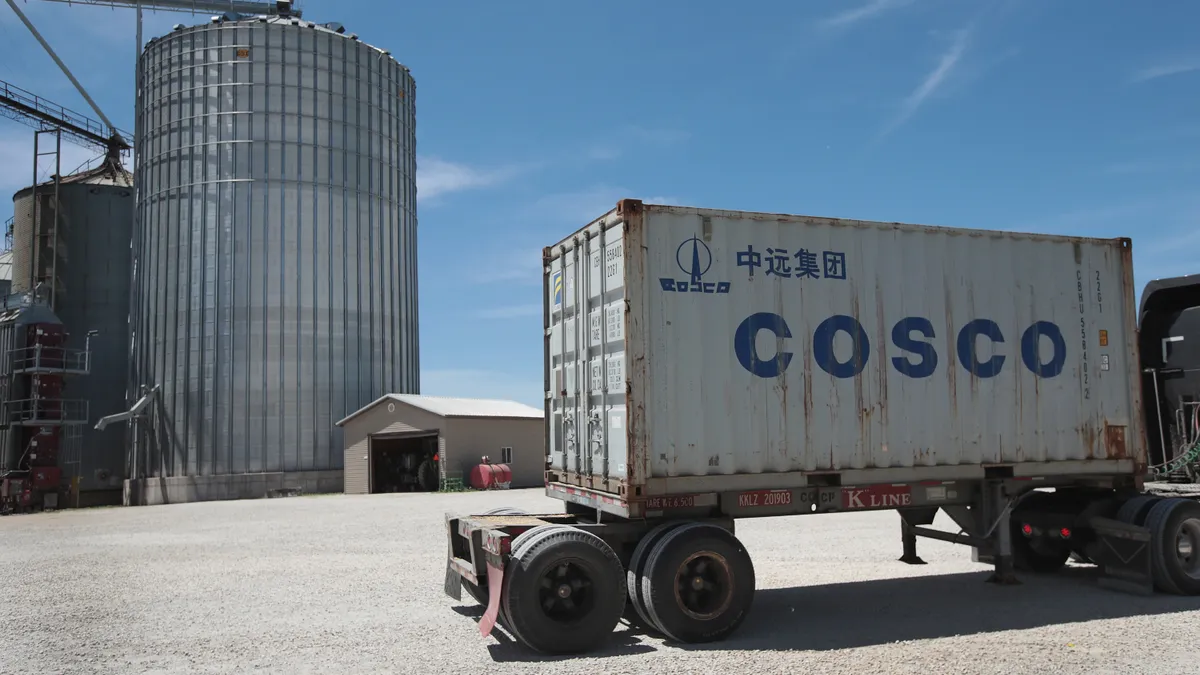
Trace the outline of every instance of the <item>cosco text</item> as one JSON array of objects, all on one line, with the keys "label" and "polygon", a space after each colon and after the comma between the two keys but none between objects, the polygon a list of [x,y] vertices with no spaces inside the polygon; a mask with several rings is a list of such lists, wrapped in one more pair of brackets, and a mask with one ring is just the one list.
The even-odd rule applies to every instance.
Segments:
[{"label": "cosco text", "polygon": [[[780,314],[761,312],[750,316],[740,323],[734,334],[734,350],[740,365],[754,375],[764,378],[776,378],[786,371],[795,355],[786,348],[786,340],[794,336],[786,320]],[[849,315],[833,315],[821,322],[813,333],[813,358],[821,369],[837,378],[854,378],[865,369],[871,354],[871,344],[867,332],[858,320]],[[980,378],[992,378],[1000,373],[1007,359],[1000,344],[1006,344],[1006,337],[999,324],[989,319],[981,318],[970,321],[957,332],[955,347],[959,363],[969,372]],[[935,372],[940,357],[932,341],[938,336],[932,321],[923,317],[905,317],[894,324],[890,335],[892,345],[905,354],[891,358],[891,364],[900,374],[915,378],[929,377]],[[1038,377],[1053,378],[1063,372],[1067,358],[1067,345],[1059,326],[1050,321],[1037,321],[1022,330],[1019,342],[1021,363]],[[756,341],[761,330],[771,332],[780,346],[775,355],[762,355],[757,348]],[[841,360],[834,354],[834,341],[838,333],[846,333],[853,345],[849,358]],[[992,342],[991,356],[983,358],[978,344],[983,340]],[[1043,358],[1041,346],[1045,343],[1050,347],[1050,358]]]}]

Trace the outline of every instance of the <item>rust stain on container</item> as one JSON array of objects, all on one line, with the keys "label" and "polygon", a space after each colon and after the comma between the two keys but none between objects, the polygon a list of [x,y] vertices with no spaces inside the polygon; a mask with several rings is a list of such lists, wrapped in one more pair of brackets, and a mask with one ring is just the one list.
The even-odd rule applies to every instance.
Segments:
[{"label": "rust stain on container", "polygon": [[1086,451],[1086,457],[1094,460],[1097,442],[1097,435],[1095,427],[1087,422],[1076,429],[1081,442]]},{"label": "rust stain on container", "polygon": [[1112,425],[1106,424],[1104,438],[1106,456],[1110,459],[1122,459],[1127,458],[1126,431],[1126,427],[1122,425]]},{"label": "rust stain on container", "polygon": [[[877,345],[879,358],[885,362],[887,358],[886,347],[888,343],[884,306],[884,296],[880,282],[876,282],[876,319],[878,328]],[[881,428],[885,434],[884,438],[886,442],[886,431],[888,427],[888,367],[878,369],[879,377],[879,402],[881,422]]]}]

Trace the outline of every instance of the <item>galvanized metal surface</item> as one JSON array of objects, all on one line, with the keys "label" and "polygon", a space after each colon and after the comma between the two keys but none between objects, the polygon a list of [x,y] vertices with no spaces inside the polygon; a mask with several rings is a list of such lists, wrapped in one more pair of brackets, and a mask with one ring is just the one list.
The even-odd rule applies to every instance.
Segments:
[{"label": "galvanized metal surface", "polygon": [[500,400],[458,398],[401,394],[396,394],[388,397],[394,400],[414,406],[443,417],[517,418],[524,419],[543,419],[543,411],[514,401]]},{"label": "galvanized metal surface", "polygon": [[[86,401],[89,422],[124,410],[128,383],[131,262],[130,243],[134,202],[131,175],[109,165],[63,178],[60,187],[60,208],[56,219],[51,186],[39,186],[37,200],[40,211],[36,224],[41,236],[34,236],[33,192],[29,187],[14,195],[13,293],[23,293],[29,289],[31,261],[35,263],[36,277],[47,278],[57,271],[57,282],[44,284],[44,289],[54,287],[54,311],[68,333],[69,354],[81,356],[86,345],[91,353],[88,374],[70,378],[68,397]],[[80,432],[77,465],[81,491],[119,489],[125,476],[126,450],[123,429],[96,430],[88,423]],[[30,255],[36,240],[36,262]],[[98,331],[89,342],[88,331]],[[51,236],[57,223],[57,236]]]},{"label": "galvanized metal surface", "polygon": [[1099,467],[1129,472],[1146,463],[1136,352],[1130,242],[652,206],[626,202],[624,218],[616,210],[547,252],[547,402],[551,471],[568,482],[634,497],[641,486],[654,493],[674,493],[689,484],[686,477],[707,477],[707,489],[719,489],[751,477],[788,479],[840,471],[860,482],[877,473],[881,481],[954,478],[958,467],[1013,466],[1016,476],[1058,471],[1052,465],[1089,474]]},{"label": "galvanized metal surface", "polygon": [[340,435],[333,423],[386,393],[418,391],[414,82],[408,70],[379,49],[307,22],[266,17],[183,28],[149,44],[139,64],[144,87],[139,106],[139,207],[135,379],[143,386],[162,384],[162,407],[153,415],[152,434],[138,437],[138,473],[151,476],[222,475],[247,472],[340,469],[343,461]]}]

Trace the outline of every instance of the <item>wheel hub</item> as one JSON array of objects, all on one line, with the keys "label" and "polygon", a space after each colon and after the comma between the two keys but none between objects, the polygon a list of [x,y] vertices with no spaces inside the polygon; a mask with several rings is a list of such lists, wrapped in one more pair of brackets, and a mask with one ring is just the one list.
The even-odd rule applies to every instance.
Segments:
[{"label": "wheel hub", "polygon": [[1192,518],[1184,521],[1180,524],[1176,539],[1175,553],[1184,574],[1194,579],[1200,579],[1200,519]]},{"label": "wheel hub", "polygon": [[733,592],[733,572],[725,558],[714,552],[702,551],[693,554],[681,564],[676,575],[675,594],[677,605],[683,612],[694,619],[707,620],[721,615],[731,604]]},{"label": "wheel hub", "polygon": [[540,582],[539,601],[543,612],[549,617],[555,620],[568,622],[578,620],[590,613],[595,605],[595,595],[592,589],[592,578],[588,568],[571,560],[554,565],[543,573]]}]

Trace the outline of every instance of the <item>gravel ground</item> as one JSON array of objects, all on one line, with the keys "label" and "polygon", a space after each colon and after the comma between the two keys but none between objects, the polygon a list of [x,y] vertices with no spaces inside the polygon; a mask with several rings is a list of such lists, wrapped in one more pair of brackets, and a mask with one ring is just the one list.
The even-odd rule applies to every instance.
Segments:
[{"label": "gravel ground", "polygon": [[460,604],[443,595],[444,511],[475,512],[506,504],[543,512],[561,512],[561,504],[532,490],[490,494],[333,496],[81,511],[0,518],[0,569],[4,569],[4,601],[0,606],[0,673],[234,673],[489,673],[804,672],[827,673],[1200,673],[1200,598],[1138,597],[1096,588],[1092,569],[1079,566],[1052,578],[1027,578],[1021,587],[999,587],[984,583],[988,568],[971,563],[969,549],[922,540],[919,553],[930,565],[912,568],[895,561],[900,552],[898,518],[891,512],[739,521],[738,532],[755,560],[759,589],[751,616],[736,635],[724,643],[699,647],[676,646],[619,628],[607,650],[589,658],[548,659],[528,654],[499,631],[487,640],[479,636],[476,621],[482,610],[465,598]]}]

